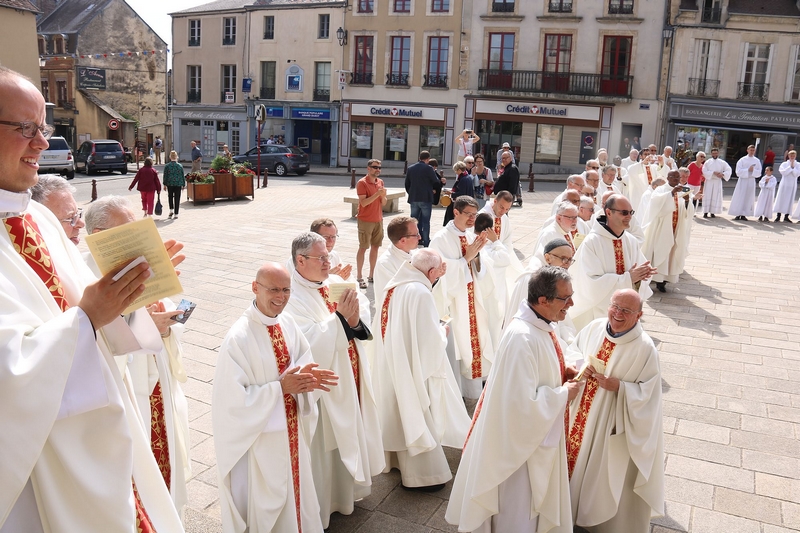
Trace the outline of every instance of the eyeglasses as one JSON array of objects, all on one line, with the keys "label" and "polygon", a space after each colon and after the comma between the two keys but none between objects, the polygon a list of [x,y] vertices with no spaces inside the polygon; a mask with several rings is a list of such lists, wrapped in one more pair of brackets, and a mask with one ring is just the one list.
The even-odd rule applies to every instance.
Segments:
[{"label": "eyeglasses", "polygon": [[370,165],[369,168],[376,169],[380,170],[382,167],[383,166],[378,166]]},{"label": "eyeglasses", "polygon": [[463,211],[459,213],[466,216],[470,219],[473,219],[477,217],[478,214],[477,211],[473,213],[470,213],[464,212]]},{"label": "eyeglasses", "polygon": [[78,222],[82,217],[82,209],[79,208],[74,214],[67,218],[60,220],[61,222],[70,224],[70,226],[75,227]]},{"label": "eyeglasses", "polygon": [[574,294],[574,293],[564,297],[554,296],[554,300],[555,299],[565,302],[563,303],[566,303],[572,299]]},{"label": "eyeglasses", "polygon": [[579,217],[577,216],[571,216],[565,215],[561,214],[563,215],[558,215],[571,220],[575,220]]},{"label": "eyeglasses", "polygon": [[600,167],[598,166],[591,166],[590,169],[597,170],[599,170]]},{"label": "eyeglasses", "polygon": [[420,233],[416,233],[418,234],[410,234],[404,235],[404,238],[412,238],[421,239],[421,237]]},{"label": "eyeglasses", "polygon": [[257,281],[255,282],[263,288],[268,292],[273,295],[278,295],[282,293],[287,296],[291,295],[292,288],[276,288],[268,287],[264,285]]},{"label": "eyeglasses", "polygon": [[300,254],[304,257],[310,259],[316,259],[320,261],[322,263],[330,263],[330,256],[328,255],[317,256],[313,256],[302,254]]},{"label": "eyeglasses", "polygon": [[334,235],[328,236],[322,236],[325,240],[329,242],[336,241],[338,238],[338,234]]},{"label": "eyeglasses", "polygon": [[36,135],[40,131],[45,139],[49,139],[52,135],[54,131],[54,126],[47,124],[41,126],[33,122],[20,122],[0,121],[0,124],[14,126],[21,131],[23,137],[33,139]]},{"label": "eyeglasses", "polygon": [[563,265],[570,265],[574,263],[574,259],[565,257],[550,253],[546,254],[556,258],[560,260]]},{"label": "eyeglasses", "polygon": [[618,306],[617,304],[611,303],[609,307],[609,309],[615,312],[619,312],[626,316],[630,316],[637,313],[637,311],[636,311]]},{"label": "eyeglasses", "polygon": [[632,216],[635,214],[635,210],[622,210],[610,208],[607,208],[611,211],[620,213],[623,217]]}]

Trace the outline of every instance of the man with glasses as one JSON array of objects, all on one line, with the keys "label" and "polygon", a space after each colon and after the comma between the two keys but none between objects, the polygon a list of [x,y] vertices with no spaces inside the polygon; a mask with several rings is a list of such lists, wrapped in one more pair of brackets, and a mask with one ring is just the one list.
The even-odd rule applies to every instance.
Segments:
[{"label": "man with glasses", "polygon": [[[313,221],[310,227],[310,231],[319,234],[325,239],[326,247],[331,263],[329,274],[338,276],[344,280],[351,281],[355,281],[352,277],[352,264],[343,264],[338,253],[334,248],[338,240],[338,229],[334,221],[329,218],[320,218]],[[291,258],[286,266],[291,272],[294,268]]]},{"label": "man with glasses", "polygon": [[555,198],[552,205],[551,216],[555,215],[557,208],[566,198],[568,191],[572,190],[577,192],[577,196],[579,199],[585,186],[586,186],[586,182],[583,176],[579,174],[575,174],[568,177],[566,183],[566,189]]},{"label": "man with glasses", "polygon": [[531,264],[537,263],[540,264],[545,264],[544,251],[545,245],[554,239],[560,238],[566,240],[574,252],[585,237],[585,234],[580,234],[578,228],[579,212],[579,208],[568,202],[562,202],[558,208],[554,220],[549,224],[542,228],[534,248],[534,253],[531,259]]},{"label": "man with glasses", "polygon": [[387,235],[391,243],[390,247],[381,255],[376,264],[374,275],[374,298],[376,302],[380,301],[385,287],[404,263],[408,263],[411,259],[411,252],[417,248],[421,237],[416,220],[410,217],[400,216],[392,219],[387,226]]},{"label": "man with glasses", "polygon": [[627,157],[621,160],[619,165],[626,170],[631,166],[637,162],[639,157],[639,151],[635,149],[631,149]]},{"label": "man with glasses", "polygon": [[379,249],[382,244],[384,234],[383,227],[383,207],[387,202],[383,179],[379,179],[382,167],[381,160],[372,159],[367,162],[367,175],[358,181],[356,188],[359,199],[357,219],[359,246],[356,259],[357,271],[357,281],[360,288],[367,289],[367,284],[362,275],[366,250],[369,248],[369,275],[367,281],[372,282]]},{"label": "man with glasses", "polygon": [[441,316],[449,315],[452,319],[453,351],[451,362],[460,385],[462,397],[476,400],[480,394],[484,377],[488,375],[494,352],[494,346],[490,328],[491,320],[498,318],[490,315],[489,309],[498,304],[494,296],[494,279],[487,267],[481,260],[481,251],[488,242],[488,236],[484,233],[476,234],[469,229],[474,227],[478,212],[478,205],[473,197],[460,196],[454,199],[454,219],[433,237],[430,247],[440,253],[447,264],[446,274],[435,288],[434,295],[437,299],[437,308]]},{"label": "man with glasses", "polygon": [[617,174],[617,169],[612,165],[608,165],[602,168],[601,179],[596,187],[596,193],[598,198],[602,198],[603,194],[607,191],[611,190],[615,193],[621,194],[622,192],[618,185],[622,182],[616,180]]},{"label": "man with glasses", "polygon": [[648,281],[657,271],[644,256],[637,239],[627,232],[634,213],[630,201],[621,195],[611,194],[605,202],[604,214],[596,218],[589,234],[578,249],[575,258],[575,263],[571,268],[576,291],[575,304],[570,313],[578,331],[595,319],[604,316],[612,294],[618,289],[635,288],[644,300],[652,295]]},{"label": "man with glasses", "polygon": [[76,245],[80,242],[79,232],[85,225],[82,219],[82,209],[78,208],[73,195],[76,189],[60,176],[56,175],[41,175],[36,185],[31,188],[31,199],[47,207],[58,219],[68,239]]},{"label": "man with glasses", "polygon": [[308,341],[316,363],[322,368],[331,370],[340,378],[337,387],[320,398],[318,423],[311,444],[312,468],[323,527],[328,528],[331,513],[352,514],[354,502],[371,494],[372,477],[383,471],[385,462],[376,407],[364,342],[371,340],[369,300],[357,290],[344,288],[337,300],[332,296],[329,277],[330,263],[324,238],[315,233],[306,232],[293,239],[291,253],[295,268],[292,274],[291,289],[292,294],[286,307],[286,313],[293,318]]},{"label": "man with glasses", "polygon": [[585,164],[585,168],[581,175],[585,179],[589,171],[594,170],[597,175],[599,180],[599,169],[602,167],[597,159],[589,159]]},{"label": "man with glasses", "polygon": [[291,277],[286,268],[275,263],[266,263],[259,269],[251,287],[255,299],[228,332],[220,348],[212,391],[212,422],[219,480],[221,520],[225,531],[296,531],[321,532],[323,527],[312,472],[312,459],[308,438],[318,417],[317,400],[336,385],[337,378],[332,371],[319,368],[312,355],[311,347],[294,320],[283,312],[291,296]]},{"label": "man with glasses", "polygon": [[[662,424],[662,385],[657,349],[639,321],[642,315],[642,300],[635,290],[625,289],[614,291],[605,316],[594,320],[580,332],[568,351],[567,360],[587,369],[580,374],[581,391],[569,404],[570,422],[567,443],[567,463],[573,520],[575,524],[591,531],[643,533],[650,531],[651,517],[664,515],[664,450]],[[619,417],[619,413],[625,413],[623,422]]]},{"label": "man with glasses", "polygon": [[581,384],[572,381],[577,369],[565,365],[566,345],[557,338],[554,325],[565,318],[572,303],[573,292],[569,273],[565,269],[547,266],[534,273],[529,283],[527,296],[503,334],[492,371],[475,411],[451,493],[445,517],[448,523],[458,526],[458,530],[502,533],[547,531],[553,533],[573,533],[566,454],[566,410],[569,402],[577,396]]},{"label": "man with glasses", "polygon": [[[103,339],[116,337],[120,331],[132,333],[119,314],[144,291],[144,282],[149,276],[147,263],[140,264],[115,281],[116,269],[98,280],[84,264],[75,245],[67,239],[54,214],[36,202],[31,202],[29,189],[37,183],[38,159],[54,129],[46,123],[45,101],[36,85],[16,72],[0,66],[0,216],[4,219],[0,232],[0,386],[0,451],[0,529],[11,531],[43,531],[45,523],[54,531],[134,531],[137,525],[159,531],[180,531],[184,530],[155,461],[147,455],[149,447],[142,431],[138,430],[138,417],[113,357],[115,353]],[[172,245],[170,255],[178,252]]]},{"label": "man with glasses", "polygon": [[[408,201],[411,207],[411,216],[418,221],[422,246],[427,246],[430,241],[430,221],[435,190],[440,188],[447,181],[438,177],[434,169],[429,164],[431,154],[427,151],[421,151],[419,157],[419,161],[408,167],[405,179],[405,189],[408,194]],[[379,294],[376,288],[375,295]]]}]

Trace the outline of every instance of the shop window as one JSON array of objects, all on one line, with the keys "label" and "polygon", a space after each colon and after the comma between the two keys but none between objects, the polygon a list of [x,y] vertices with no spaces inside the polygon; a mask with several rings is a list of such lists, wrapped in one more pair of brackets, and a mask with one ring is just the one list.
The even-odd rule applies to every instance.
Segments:
[{"label": "shop window", "polygon": [[438,13],[444,13],[449,12],[450,6],[450,0],[431,0],[431,12]]},{"label": "shop window", "polygon": [[558,92],[563,93],[569,91],[572,36],[561,34],[545,34],[545,45],[543,63],[543,67],[542,90],[550,92]]},{"label": "shop window", "polygon": [[353,122],[351,125],[350,157],[372,159],[373,127],[373,123]]},{"label": "shop window", "polygon": [[428,50],[428,64],[427,73],[423,84],[428,87],[438,87],[447,88],[449,44],[449,37],[429,37]]},{"label": "shop window", "polygon": [[201,40],[201,20],[197,19],[189,20],[189,35],[188,46],[200,46]]},{"label": "shop window", "polygon": [[384,161],[404,161],[406,158],[406,146],[408,130],[408,125],[392,124],[386,124],[385,135],[385,140]]},{"label": "shop window", "polygon": [[222,45],[236,45],[236,17],[224,17],[223,20],[223,36]]},{"label": "shop window", "polygon": [[611,14],[633,14],[634,10],[634,4],[633,0],[609,0],[608,13]]},{"label": "shop window", "polygon": [[372,63],[373,57],[373,46],[374,38],[371,36],[357,36],[356,41],[354,61],[354,67],[351,79],[351,84],[368,85],[373,85]]},{"label": "shop window", "polygon": [[374,9],[374,0],[357,0],[357,13],[373,13]]},{"label": "shop window", "polygon": [[399,37],[391,37],[391,56],[390,71],[387,77],[387,85],[402,86],[409,86],[410,52],[411,37],[401,36]]},{"label": "shop window", "polygon": [[319,14],[318,31],[318,39],[328,39],[330,34],[330,14]]},{"label": "shop window", "polygon": [[236,71],[236,65],[222,65],[221,68],[222,86],[221,103],[234,103],[235,99],[237,82]]},{"label": "shop window", "polygon": [[411,0],[393,0],[393,9],[394,13],[410,13],[411,7]]},{"label": "shop window", "polygon": [[522,122],[501,121],[489,120],[477,120],[476,132],[481,139],[480,148],[473,147],[474,153],[483,153],[486,165],[496,169],[498,164],[497,153],[501,150],[503,143],[508,142],[515,156],[518,165],[520,162],[520,149],[522,141]]},{"label": "shop window", "polygon": [[437,159],[441,164],[442,160],[444,137],[444,130],[442,127],[420,126],[420,151],[425,150],[429,151],[432,159]]},{"label": "shop window", "polygon": [[679,127],[677,133],[677,145],[687,145],[692,152],[704,151],[710,159],[710,153],[712,148],[716,148],[720,150],[720,157],[725,160],[728,143],[728,131],[714,128],[700,128],[699,127]]},{"label": "shop window", "polygon": [[201,101],[201,71],[202,67],[198,65],[189,65],[187,68],[187,102],[192,103],[196,103]]},{"label": "shop window", "polygon": [[264,16],[264,40],[274,40],[274,16]]},{"label": "shop window", "polygon": [[563,131],[563,126],[559,125],[537,124],[536,147],[535,149],[534,162],[538,163],[555,164],[560,164]]},{"label": "shop window", "polygon": [[630,78],[629,74],[632,43],[632,37],[614,36],[608,36],[604,37],[600,87],[601,95],[626,96],[630,94]]}]

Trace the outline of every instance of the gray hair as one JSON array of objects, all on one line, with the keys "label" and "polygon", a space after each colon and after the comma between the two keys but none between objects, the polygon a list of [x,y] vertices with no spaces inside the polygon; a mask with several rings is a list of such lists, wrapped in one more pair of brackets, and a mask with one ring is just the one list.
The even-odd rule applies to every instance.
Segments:
[{"label": "gray hair", "polygon": [[556,214],[561,215],[568,211],[573,210],[577,213],[578,209],[575,205],[569,202],[565,201],[559,204],[557,208]]},{"label": "gray hair", "polygon": [[679,173],[684,174],[690,174],[690,170],[686,167],[680,167],[678,170]]},{"label": "gray hair", "polygon": [[578,174],[574,174],[569,176],[567,180],[567,184],[575,184],[579,179],[584,181],[585,183],[585,179],[580,175]]},{"label": "gray hair", "polygon": [[585,164],[585,168],[589,168],[592,163],[600,165],[599,164],[599,160],[597,159],[588,159]]},{"label": "gray hair", "polygon": [[581,206],[590,206],[593,210],[594,208],[595,203],[594,201],[591,197],[587,196],[581,196]]},{"label": "gray hair", "polygon": [[325,244],[325,239],[319,234],[311,232],[303,232],[292,241],[291,251],[293,264],[296,268],[297,264],[297,255],[308,255],[314,245],[318,243]]},{"label": "gray hair", "polygon": [[532,274],[529,280],[528,287],[528,295],[527,299],[529,304],[533,305],[537,304],[540,297],[544,297],[550,302],[558,296],[556,287],[558,281],[571,282],[571,277],[566,269],[560,267],[548,266],[544,266]]},{"label": "gray hair", "polygon": [[433,249],[427,248],[422,248],[412,252],[411,265],[425,275],[431,269],[440,267],[442,263],[442,258],[439,252]]},{"label": "gray hair", "polygon": [[602,168],[602,175],[611,174],[616,174],[616,168],[612,165],[607,165]]},{"label": "gray hair", "polygon": [[133,215],[133,210],[127,198],[116,195],[109,195],[100,198],[91,204],[86,210],[84,214],[84,220],[86,227],[87,234],[93,234],[96,229],[101,230],[110,228],[110,221],[113,215],[120,212],[125,211]]},{"label": "gray hair", "polygon": [[39,176],[37,184],[33,186],[30,190],[33,200],[40,203],[44,203],[52,192],[67,191],[74,194],[76,192],[76,188],[69,184],[65,178],[55,174],[44,174]]}]

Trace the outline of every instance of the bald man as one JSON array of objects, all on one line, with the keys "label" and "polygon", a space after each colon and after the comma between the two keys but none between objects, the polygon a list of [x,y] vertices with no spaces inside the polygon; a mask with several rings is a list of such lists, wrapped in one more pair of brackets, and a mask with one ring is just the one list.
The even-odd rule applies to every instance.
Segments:
[{"label": "bald man", "polygon": [[606,317],[596,319],[579,332],[567,355],[567,361],[585,370],[578,376],[583,383],[582,389],[569,406],[570,422],[567,444],[567,465],[570,478],[571,503],[574,523],[593,533],[625,532],[644,533],[649,532],[651,516],[664,515],[664,466],[661,382],[657,350],[653,341],[641,326],[642,298],[633,289],[622,289],[612,294]]},{"label": "bald man", "polygon": [[282,313],[291,296],[291,276],[285,267],[276,263],[265,263],[250,285],[255,299],[227,334],[220,349],[212,393],[212,421],[220,484],[220,505],[224,532],[263,531],[300,531],[321,533],[323,529],[311,468],[311,459],[307,437],[314,428],[317,417],[316,399],[339,381],[332,371],[319,369],[313,360],[309,344],[292,318]]},{"label": "bald man", "polygon": [[568,176],[566,184],[566,189],[554,199],[552,206],[551,215],[555,215],[558,205],[566,199],[567,191],[572,190],[577,191],[579,196],[586,185],[586,181],[583,176],[578,174]]}]

